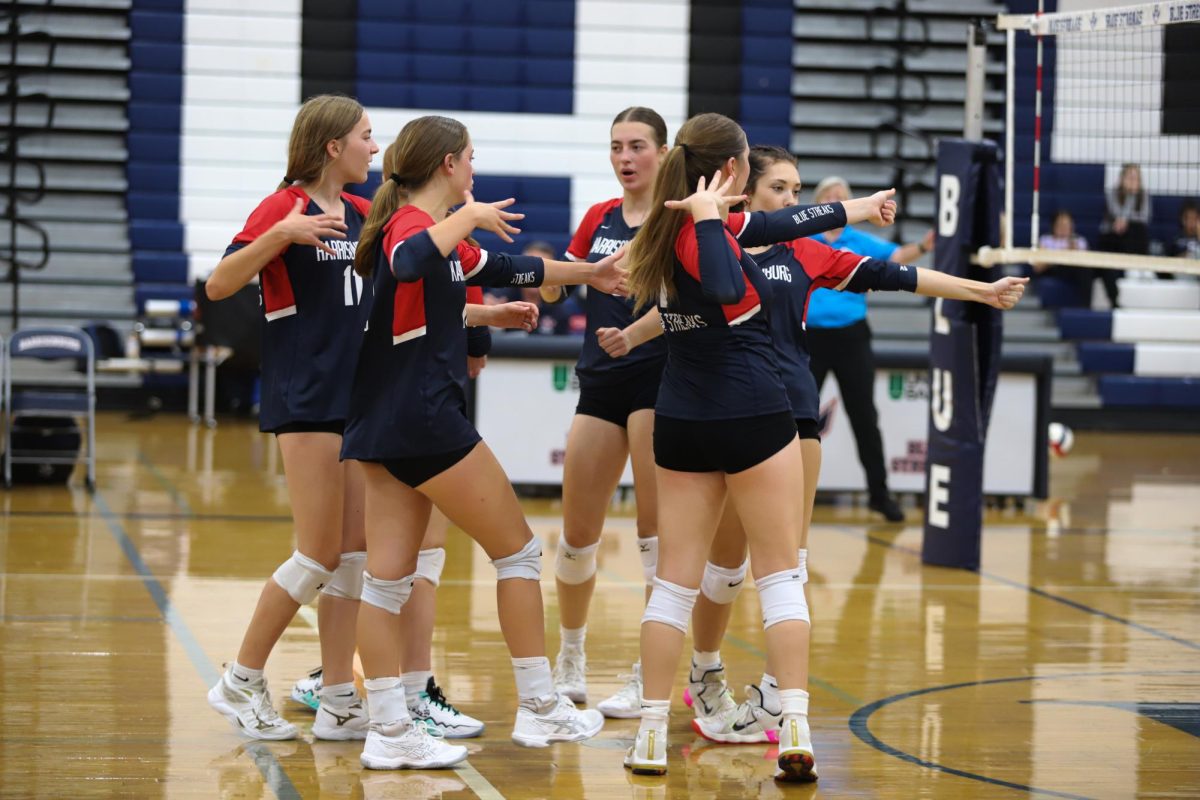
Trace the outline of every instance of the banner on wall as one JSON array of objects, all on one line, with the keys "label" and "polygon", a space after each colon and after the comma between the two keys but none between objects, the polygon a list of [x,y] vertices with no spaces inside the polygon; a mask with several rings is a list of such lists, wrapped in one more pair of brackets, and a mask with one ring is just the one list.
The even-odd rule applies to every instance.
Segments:
[{"label": "banner on wall", "polygon": [[[889,488],[897,492],[920,493],[925,491],[930,383],[928,369],[900,368],[877,368],[874,392]],[[993,495],[1030,496],[1037,492],[1036,428],[1041,418],[1038,409],[1037,378],[1033,373],[1001,373],[996,392],[996,403],[1006,409],[1006,435],[988,444],[983,466],[983,492]],[[818,489],[825,491],[866,491],[864,471],[857,457],[857,444],[847,415],[844,411],[836,379],[829,376],[821,394],[822,432],[822,462]]]},{"label": "banner on wall", "polygon": [[[561,486],[567,437],[579,395],[574,369],[579,343],[569,337],[497,337],[487,366],[476,382],[476,425],[514,484]],[[1049,357],[1006,357],[997,387],[997,404],[1005,409],[1006,433],[988,451],[984,466],[984,490],[996,495],[1045,497],[1046,448],[1045,444],[1051,364]],[[877,352],[875,394],[891,488],[905,492],[924,492],[929,386],[926,352]],[[842,409],[836,382],[830,377],[822,392],[822,408],[825,413],[822,472],[819,487],[825,490],[860,490],[866,487],[849,423]],[[627,464],[620,485],[632,486],[632,473]]]}]

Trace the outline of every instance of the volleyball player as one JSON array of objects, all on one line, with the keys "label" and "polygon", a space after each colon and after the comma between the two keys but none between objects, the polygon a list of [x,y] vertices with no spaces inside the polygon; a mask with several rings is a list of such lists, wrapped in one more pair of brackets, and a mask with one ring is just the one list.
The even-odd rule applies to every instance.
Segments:
[{"label": "volleyball player", "polygon": [[[343,456],[362,462],[366,479],[368,559],[359,618],[359,648],[366,680],[370,726],[361,760],[369,769],[430,768],[454,764],[466,758],[467,749],[430,737],[423,725],[413,725],[398,672],[400,637],[395,621],[412,592],[421,540],[434,504],[483,547],[497,570],[497,595],[501,629],[511,653],[519,703],[512,739],[520,745],[539,747],[558,741],[579,741],[597,734],[604,720],[596,710],[580,711],[555,689],[544,645],[540,547],[524,519],[509,480],[465,414],[466,344],[462,333],[466,283],[492,285],[584,284],[609,293],[621,286],[623,273],[613,259],[582,265],[482,251],[464,241],[475,228],[491,230],[508,242],[521,215],[504,210],[514,202],[476,203],[471,196],[473,147],[463,124],[445,117],[425,116],[405,124],[396,140],[397,166],[376,193],[356,258],[356,271],[373,280],[376,298],[363,339],[351,396]],[[462,207],[447,216],[448,210],[466,199]]]},{"label": "volleyball player", "polygon": [[[665,342],[654,342],[627,359],[615,360],[603,352],[595,336],[598,328],[625,328],[635,320],[631,303],[627,298],[589,289],[585,298],[587,322],[576,371],[581,393],[567,439],[563,478],[563,530],[558,544],[555,567],[560,623],[561,643],[554,670],[555,687],[576,702],[587,702],[585,641],[588,612],[595,585],[596,556],[607,509],[628,461],[631,457],[637,508],[638,544],[648,595],[657,555],[655,484],[652,449],[653,409],[666,356]],[[622,196],[594,204],[584,216],[565,254],[569,260],[596,262],[628,245],[649,210],[659,163],[667,150],[667,129],[662,117],[652,109],[634,106],[617,113],[610,128],[609,160],[622,190]],[[596,706],[607,717],[627,718],[640,716],[640,665],[635,662],[623,688]],[[543,300],[556,303],[564,297],[561,287],[543,287]]]},{"label": "volleyball player", "polygon": [[[878,288],[906,288],[910,282],[904,274],[912,269],[892,262],[872,262],[809,240],[749,249],[772,290],[771,328],[799,437],[804,473],[797,562],[802,584],[807,578],[807,540],[821,456],[817,431],[818,393],[808,362],[803,340],[804,318],[810,293],[819,285],[861,291],[871,287],[855,280],[859,270],[879,273]],[[695,649],[693,679],[696,675],[695,660],[705,655],[713,656],[712,663],[719,664],[719,647],[732,603],[745,577],[745,536],[737,514],[727,504],[700,584],[701,594],[693,613]],[[747,687],[747,699],[734,714],[711,714],[698,691],[710,688],[703,684],[689,686],[697,715],[692,728],[713,741],[740,743],[774,740],[782,721],[780,692],[769,667],[760,684]],[[750,152],[746,210],[772,212],[795,204],[801,186],[794,156],[779,147],[754,147]],[[973,300],[1009,309],[1022,295],[1025,279],[1004,278],[991,285],[922,270],[917,270],[913,288],[920,294]],[[649,319],[626,331],[602,330],[599,337],[607,352],[617,357],[654,333]],[[729,219],[735,229],[743,224],[734,213]]]},{"label": "volleyball player", "polygon": [[295,524],[297,548],[265,584],[237,655],[208,694],[210,704],[244,734],[255,739],[293,739],[297,728],[279,716],[272,704],[263,670],[270,651],[299,608],[320,595],[318,610],[321,650],[327,676],[312,733],[323,740],[365,738],[367,719],[353,682],[352,663],[365,540],[362,525],[363,482],[360,465],[339,462],[353,368],[363,325],[359,306],[372,290],[352,270],[355,249],[368,208],[367,201],[344,192],[345,184],[364,182],[376,147],[368,118],[360,104],[348,97],[325,95],[309,98],[298,111],[289,140],[287,175],[276,191],[258,205],[206,283],[206,292],[213,301],[226,298],[260,275],[263,315],[261,429],[275,434],[281,450]]}]

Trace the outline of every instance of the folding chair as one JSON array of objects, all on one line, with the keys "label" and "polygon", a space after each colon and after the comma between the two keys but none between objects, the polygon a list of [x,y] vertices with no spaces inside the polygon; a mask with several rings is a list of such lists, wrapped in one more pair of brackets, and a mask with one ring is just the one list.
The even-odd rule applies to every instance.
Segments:
[{"label": "folding chair", "polygon": [[[24,451],[14,452],[12,433],[14,420],[19,413],[49,417],[84,418],[87,427],[85,460],[87,471],[86,485],[90,492],[95,489],[95,361],[92,340],[82,329],[65,326],[45,326],[16,330],[4,349],[3,370],[3,407],[7,414],[5,421],[4,481],[6,486],[12,486],[12,467],[13,463],[74,464],[79,459],[77,454],[69,457],[46,452]],[[40,386],[13,390],[13,361],[20,358],[35,358],[43,361],[70,360],[83,365],[86,379],[85,391],[64,385]]]}]

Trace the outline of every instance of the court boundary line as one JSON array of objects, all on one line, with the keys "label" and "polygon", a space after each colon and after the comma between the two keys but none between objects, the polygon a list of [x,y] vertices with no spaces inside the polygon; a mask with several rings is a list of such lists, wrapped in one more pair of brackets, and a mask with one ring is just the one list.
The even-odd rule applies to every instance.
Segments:
[{"label": "court boundary line", "polygon": [[851,732],[861,741],[880,752],[925,768],[992,785],[997,785],[1030,793],[1075,800],[1092,800],[1086,796],[1035,787],[986,776],[920,758],[885,742],[870,731],[869,722],[872,715],[881,709],[899,702],[923,695],[972,687],[1044,680],[1058,680],[1084,677],[1099,678],[1119,676],[1178,675],[1200,675],[1200,670],[1139,670],[1133,671],[1099,672],[1077,672],[1055,675],[1007,677],[955,683],[923,688],[886,697],[861,707],[850,716],[849,727]]},{"label": "court boundary line", "polygon": [[[979,576],[1014,588],[1023,589],[1032,595],[1056,602],[1071,608],[1127,626],[1161,639],[1179,644],[1187,648],[1200,651],[1200,644],[1164,631],[1152,627],[1050,592],[1046,590],[980,569],[971,572]],[[921,553],[913,549],[843,525],[823,526],[850,536],[861,538],[873,544],[921,559]]]},{"label": "court boundary line", "polygon": [[[143,559],[139,550],[105,500],[102,491],[97,487],[91,495],[92,502],[96,506],[118,546],[140,577],[144,586],[206,686],[214,684],[221,676],[204,651],[179,612],[171,602],[165,590]],[[251,741],[243,744],[263,778],[266,786],[281,800],[301,800],[301,795],[274,754],[261,742]]]}]

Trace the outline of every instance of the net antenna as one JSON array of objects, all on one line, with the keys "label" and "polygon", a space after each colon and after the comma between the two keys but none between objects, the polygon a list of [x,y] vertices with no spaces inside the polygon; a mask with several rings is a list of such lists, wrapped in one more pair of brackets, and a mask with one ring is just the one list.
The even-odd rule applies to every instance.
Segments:
[{"label": "net antenna", "polygon": [[1038,13],[999,15],[995,27],[1006,35],[1005,106],[1005,206],[1001,248],[981,248],[973,260],[987,266],[1005,263],[1037,263],[1094,268],[1147,270],[1200,275],[1200,262],[1192,258],[1039,247],[1039,235],[1049,232],[1040,215],[1045,201],[1060,196],[1074,201],[1076,228],[1096,246],[1104,220],[1106,192],[1116,186],[1124,164],[1139,166],[1145,191],[1163,203],[1152,204],[1153,221],[1175,230],[1179,204],[1200,198],[1200,91],[1195,76],[1200,40],[1200,0],[1179,0],[1113,7],[1098,6],[1104,0],[1059,0],[1059,13],[1042,13],[1044,0],[1038,0]]}]

